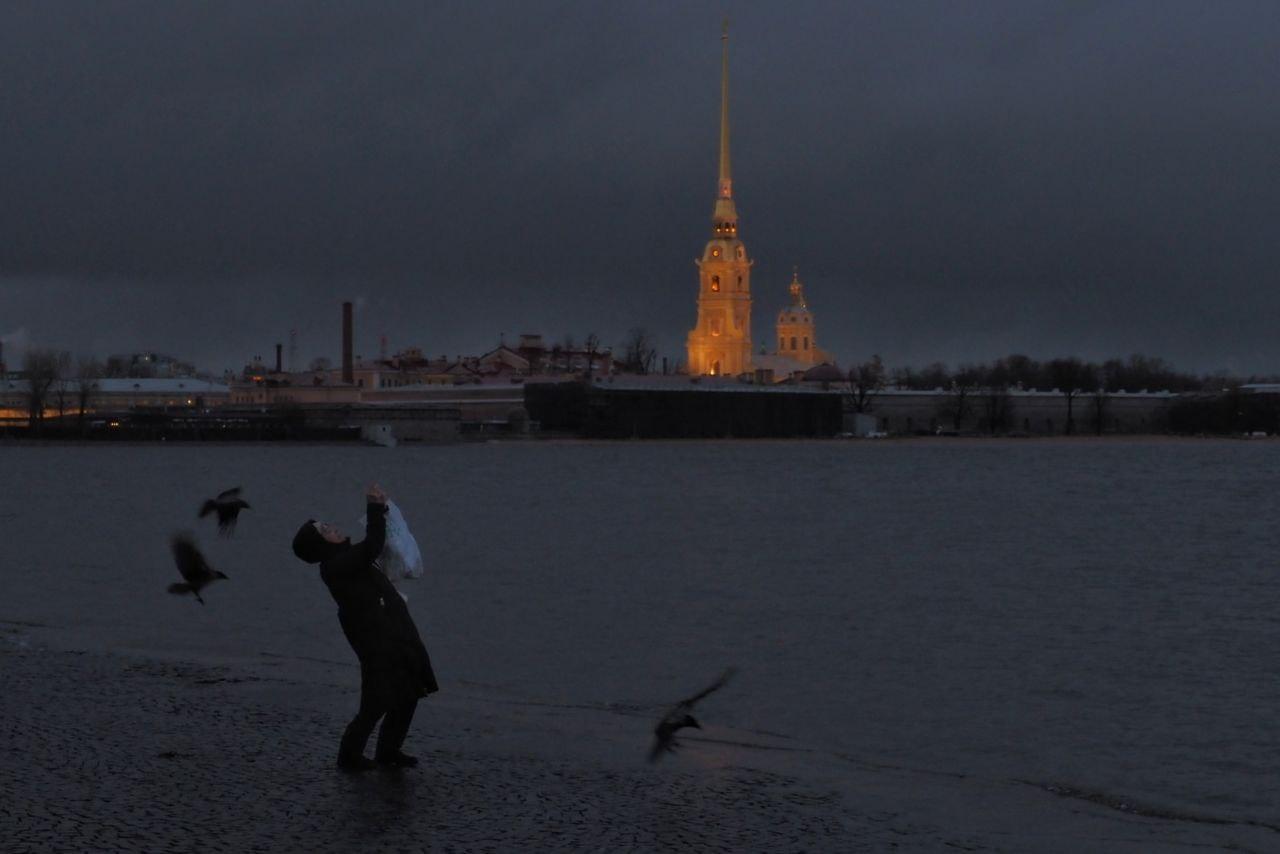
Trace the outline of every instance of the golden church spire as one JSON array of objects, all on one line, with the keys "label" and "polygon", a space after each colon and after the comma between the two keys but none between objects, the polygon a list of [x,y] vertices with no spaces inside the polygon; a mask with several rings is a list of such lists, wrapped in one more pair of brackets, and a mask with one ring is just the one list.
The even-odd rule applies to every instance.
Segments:
[{"label": "golden church spire", "polygon": [[720,115],[719,176],[717,198],[713,213],[713,234],[718,237],[737,237],[738,217],[732,195],[732,184],[730,159],[729,111],[728,44],[728,18],[723,21],[722,36],[721,102]]},{"label": "golden church spire", "polygon": [[687,338],[688,372],[692,375],[740,376],[751,371],[751,311],[750,270],[753,263],[738,236],[738,218],[732,194],[729,149],[728,96],[728,23],[726,19],[722,32],[722,49],[719,172],[718,190],[713,213],[713,233],[697,263],[699,270],[698,316],[695,328],[690,331]]},{"label": "golden church spire", "polygon": [[720,118],[719,177],[719,198],[732,198],[729,139],[728,68],[727,46],[728,42],[728,19],[724,18],[722,33],[721,113]]}]

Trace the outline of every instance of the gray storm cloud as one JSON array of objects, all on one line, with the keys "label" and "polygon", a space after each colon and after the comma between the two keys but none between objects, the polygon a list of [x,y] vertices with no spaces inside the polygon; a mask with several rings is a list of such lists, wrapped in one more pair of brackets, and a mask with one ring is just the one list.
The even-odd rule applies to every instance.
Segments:
[{"label": "gray storm cloud", "polygon": [[[518,330],[620,341],[630,326],[649,327],[666,355],[679,356],[694,315],[695,258],[707,236],[714,188],[721,4],[645,4],[621,10],[586,3],[366,4],[10,4],[0,11],[0,179],[0,328],[26,326],[33,340],[75,350],[166,349],[219,369],[266,350],[297,327],[302,356],[336,353],[339,302],[362,295],[357,349],[373,353],[379,336],[435,352],[477,351]],[[1188,369],[1280,370],[1280,342],[1271,331],[1280,300],[1271,280],[1280,264],[1275,157],[1280,131],[1272,88],[1280,73],[1280,6],[1260,3],[826,3],[730,5],[734,173],[743,237],[754,257],[755,338],[767,340],[793,265],[800,265],[823,345],[848,362],[878,352],[892,363],[984,359],[1017,349],[1039,356],[1157,353]]]}]

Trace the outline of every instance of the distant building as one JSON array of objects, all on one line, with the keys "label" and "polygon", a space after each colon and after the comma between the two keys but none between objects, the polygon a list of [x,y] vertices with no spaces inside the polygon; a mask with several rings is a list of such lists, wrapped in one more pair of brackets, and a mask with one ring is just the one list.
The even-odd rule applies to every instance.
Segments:
[{"label": "distant building", "polygon": [[[849,432],[855,432],[852,419],[856,413],[874,417],[878,432],[894,435],[931,435],[941,432],[957,433],[1056,436],[1068,433],[1068,400],[1059,389],[980,389],[969,393],[962,405],[953,389],[915,390],[888,388],[872,395],[863,413],[846,412]],[[1079,434],[1161,433],[1167,431],[1170,406],[1182,397],[1174,391],[1139,391],[1076,395],[1072,409],[1073,432]]]},{"label": "distant building", "polygon": [[814,381],[807,373],[818,367],[830,369],[819,374],[822,382],[828,382],[827,375],[834,371],[838,372],[834,357],[817,346],[815,318],[808,305],[797,271],[793,273],[793,279],[789,286],[790,302],[778,314],[775,326],[776,349],[770,354],[763,345],[754,362],[755,381],[759,383]]},{"label": "distant building", "polygon": [[531,373],[541,373],[546,371],[548,367],[548,349],[544,343],[542,334],[526,333],[520,335],[519,342],[516,348],[517,353],[529,363]]},{"label": "distant building", "polygon": [[750,269],[753,263],[748,257],[743,243],[738,237],[738,217],[732,191],[729,144],[727,26],[722,36],[722,72],[718,193],[713,213],[713,233],[698,261],[700,286],[697,302],[697,323],[687,336],[687,370],[690,375],[720,375],[735,376],[752,371]]},{"label": "distant building", "polygon": [[776,323],[777,355],[786,357],[803,366],[810,367],[824,363],[834,364],[834,358],[818,347],[815,319],[808,306],[797,270],[793,274],[793,279],[789,286],[790,304],[779,312]]},{"label": "distant building", "polygon": [[[167,411],[217,408],[229,402],[232,390],[224,383],[193,377],[158,378],[154,377],[101,378],[61,382],[52,387],[46,399],[45,418],[98,417],[141,409]],[[29,386],[25,378],[11,377],[0,380],[0,422],[25,424],[28,415]]]},{"label": "distant building", "polygon": [[473,368],[481,378],[549,376],[590,372],[594,375],[608,375],[614,372],[613,352],[609,348],[555,345],[547,349],[539,334],[522,334],[518,345],[514,348],[504,344],[476,358]]},{"label": "distant building", "polygon": [[194,365],[169,355],[155,352],[136,352],[108,356],[104,372],[108,378],[155,378],[192,377],[197,373]]},{"label": "distant building", "polygon": [[[346,369],[316,363],[316,369],[302,372],[284,372],[271,369],[260,359],[254,359],[230,385],[228,404],[233,408],[265,412],[272,409],[297,410],[311,416],[318,412],[394,410],[402,420],[407,412],[447,411],[455,413],[463,431],[493,429],[499,424],[505,430],[528,421],[523,405],[523,383],[533,377],[554,381],[578,379],[590,371],[597,379],[613,373],[613,358],[609,349],[557,345],[547,348],[540,334],[526,333],[514,348],[504,343],[478,356],[465,355],[430,357],[419,347],[410,347],[369,362],[353,354]],[[405,426],[398,421],[397,434]]]}]

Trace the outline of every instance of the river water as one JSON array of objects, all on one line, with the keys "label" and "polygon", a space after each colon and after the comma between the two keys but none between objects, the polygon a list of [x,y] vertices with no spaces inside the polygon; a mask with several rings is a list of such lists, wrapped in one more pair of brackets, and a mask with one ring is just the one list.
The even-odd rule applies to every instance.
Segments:
[{"label": "river water", "polygon": [[[376,478],[400,504],[427,558],[427,576],[404,586],[445,688],[468,685],[547,702],[650,706],[696,690],[730,664],[739,672],[712,709],[718,724],[802,739],[828,752],[946,772],[1059,783],[1204,815],[1280,823],[1280,677],[1280,583],[1273,563],[1280,548],[1280,444],[1267,441],[928,440],[871,442],[503,443],[395,448],[309,445],[10,445],[0,449],[0,619],[57,646],[251,663],[265,656],[350,661],[323,584],[288,550],[292,532],[308,516],[350,525],[363,513],[362,486]],[[195,531],[212,563],[232,578],[208,589],[206,607],[164,592],[175,576],[167,538],[182,528]],[[252,505],[229,540],[195,513],[202,499],[235,484]]]}]

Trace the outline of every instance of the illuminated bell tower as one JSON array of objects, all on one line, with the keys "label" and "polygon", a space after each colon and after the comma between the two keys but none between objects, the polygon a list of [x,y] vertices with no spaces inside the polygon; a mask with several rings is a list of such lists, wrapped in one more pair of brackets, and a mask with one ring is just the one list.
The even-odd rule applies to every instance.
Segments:
[{"label": "illuminated bell tower", "polygon": [[688,371],[690,375],[721,375],[734,376],[751,370],[751,323],[750,268],[753,264],[738,236],[738,217],[732,194],[729,148],[727,43],[728,26],[726,21],[722,35],[722,64],[718,193],[713,214],[713,234],[697,264],[700,271],[697,326],[688,333],[687,344]]},{"label": "illuminated bell tower", "polygon": [[778,340],[777,355],[788,357],[804,365],[811,366],[827,360],[829,355],[818,348],[816,340],[816,324],[807,304],[797,269],[793,273],[793,279],[789,286],[790,305],[779,312],[776,323],[776,336]]}]

